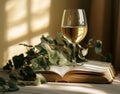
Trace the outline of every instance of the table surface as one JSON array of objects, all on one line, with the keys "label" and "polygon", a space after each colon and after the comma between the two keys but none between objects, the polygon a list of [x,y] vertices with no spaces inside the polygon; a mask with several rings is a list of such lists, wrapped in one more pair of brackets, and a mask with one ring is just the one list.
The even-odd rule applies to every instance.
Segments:
[{"label": "table surface", "polygon": [[118,75],[114,80],[112,84],[96,84],[80,83],[64,83],[50,82],[46,83],[48,84],[44,84],[37,86],[23,86],[21,87],[20,85],[20,90],[15,92],[9,92],[4,94],[120,94],[120,75]]}]

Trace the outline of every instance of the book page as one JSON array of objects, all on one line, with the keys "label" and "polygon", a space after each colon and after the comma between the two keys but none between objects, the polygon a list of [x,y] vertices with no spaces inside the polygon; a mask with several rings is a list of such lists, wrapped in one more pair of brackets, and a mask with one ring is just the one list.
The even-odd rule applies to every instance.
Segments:
[{"label": "book page", "polygon": [[82,65],[79,65],[79,62],[78,65],[76,67],[72,67],[71,70],[80,70],[94,72],[103,73],[104,72],[110,67],[109,63],[97,61],[88,60],[88,62],[86,62]]},{"label": "book page", "polygon": [[57,73],[63,77],[67,71],[68,72],[70,70],[71,70],[70,66],[58,66],[55,65],[51,66],[49,71],[53,71]]}]

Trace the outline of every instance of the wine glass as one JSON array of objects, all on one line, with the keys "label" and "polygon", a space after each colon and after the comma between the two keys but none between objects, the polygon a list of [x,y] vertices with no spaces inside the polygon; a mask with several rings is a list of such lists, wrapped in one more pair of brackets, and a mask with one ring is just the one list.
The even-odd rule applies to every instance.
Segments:
[{"label": "wine glass", "polygon": [[[84,9],[64,9],[62,18],[61,27],[61,31],[63,35],[65,38],[66,39],[71,43],[72,43],[75,48],[75,45],[80,43],[85,37],[87,33],[87,28],[88,30],[87,23],[86,14]],[[72,54],[72,63],[76,64],[77,62],[76,63],[76,58],[75,49],[73,49]]]}]

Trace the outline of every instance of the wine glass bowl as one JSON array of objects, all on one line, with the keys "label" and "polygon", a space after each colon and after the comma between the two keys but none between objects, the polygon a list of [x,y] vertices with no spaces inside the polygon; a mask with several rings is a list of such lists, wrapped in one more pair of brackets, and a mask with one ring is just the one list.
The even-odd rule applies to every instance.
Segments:
[{"label": "wine glass bowl", "polygon": [[78,43],[82,41],[85,37],[87,33],[87,23],[85,11],[84,9],[65,9],[63,13],[62,21],[61,26],[61,31],[65,38],[69,40],[70,42],[74,43]]}]

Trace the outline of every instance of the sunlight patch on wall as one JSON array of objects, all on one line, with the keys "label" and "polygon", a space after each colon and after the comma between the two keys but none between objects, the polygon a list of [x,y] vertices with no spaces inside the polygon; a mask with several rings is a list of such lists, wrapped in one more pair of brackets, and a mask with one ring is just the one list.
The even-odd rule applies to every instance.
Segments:
[{"label": "sunlight patch on wall", "polygon": [[20,21],[24,18],[26,17],[27,9],[26,11],[27,7],[26,5],[27,1],[26,3],[27,0],[8,0],[6,4],[6,7],[5,7],[7,15],[7,24],[12,25],[10,24],[14,24]]},{"label": "sunlight patch on wall", "polygon": [[28,33],[27,30],[27,24],[25,23],[21,24],[20,24],[16,26],[9,28],[8,29],[7,36],[7,40],[10,41],[14,40],[26,35]]},{"label": "sunlight patch on wall", "polygon": [[6,40],[9,41],[11,41],[21,37],[25,35],[26,33],[27,35],[27,24],[25,19],[27,11],[26,8],[27,8],[26,5],[26,0],[8,0],[6,4],[6,8],[5,6],[6,11],[6,15],[7,19],[6,17],[7,25]]},{"label": "sunlight patch on wall", "polygon": [[33,17],[32,24],[31,22],[32,26],[31,24],[32,28],[33,33],[34,32],[38,30],[39,31],[41,29],[48,27],[49,23],[49,19],[47,14],[42,17]]},{"label": "sunlight patch on wall", "polygon": [[50,8],[50,6],[51,0],[32,0],[31,4],[32,2],[32,7],[31,7],[33,15],[35,13],[36,13],[40,12],[38,13],[45,12],[43,11]]},{"label": "sunlight patch on wall", "polygon": [[49,26],[49,21],[50,17],[49,12],[51,0],[32,0],[31,4],[32,3],[31,11],[32,13],[33,14],[31,18],[32,18],[31,24],[32,28],[31,26],[33,32],[39,31],[40,30]]}]

